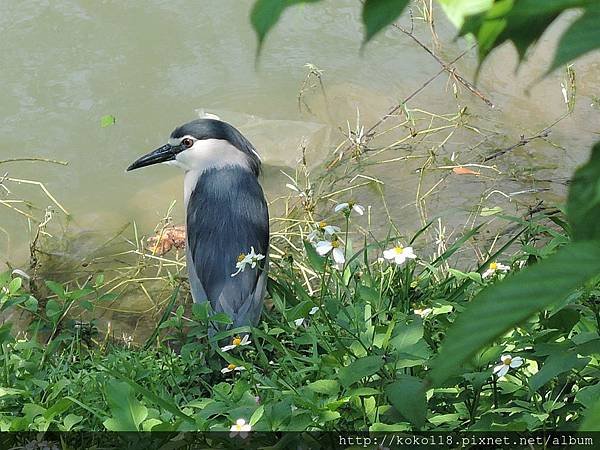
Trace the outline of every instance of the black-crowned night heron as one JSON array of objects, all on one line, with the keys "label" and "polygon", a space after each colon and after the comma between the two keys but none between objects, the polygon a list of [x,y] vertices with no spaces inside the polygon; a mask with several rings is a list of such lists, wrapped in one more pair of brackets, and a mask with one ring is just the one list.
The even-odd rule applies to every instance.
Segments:
[{"label": "black-crowned night heron", "polygon": [[209,301],[214,311],[226,313],[233,321],[232,326],[256,325],[261,314],[267,281],[269,238],[269,216],[264,194],[258,180],[262,161],[252,144],[233,126],[220,120],[204,118],[190,122],[175,129],[165,145],[141,157],[128,167],[128,171],[162,162],[184,169],[184,202],[186,210],[187,246],[187,266],[193,300],[198,303]]}]

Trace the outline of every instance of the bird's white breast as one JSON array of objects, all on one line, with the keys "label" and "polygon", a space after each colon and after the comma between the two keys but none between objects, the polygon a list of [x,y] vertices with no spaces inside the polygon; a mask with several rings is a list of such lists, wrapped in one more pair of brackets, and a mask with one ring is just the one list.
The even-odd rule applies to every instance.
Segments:
[{"label": "bird's white breast", "polygon": [[176,158],[169,163],[185,170],[184,183],[184,198],[186,207],[191,194],[197,183],[198,179],[204,171],[211,169],[217,169],[229,166],[240,166],[244,168],[249,168],[248,156],[225,140],[215,139],[207,139],[205,140],[197,140],[192,147],[177,154]]}]

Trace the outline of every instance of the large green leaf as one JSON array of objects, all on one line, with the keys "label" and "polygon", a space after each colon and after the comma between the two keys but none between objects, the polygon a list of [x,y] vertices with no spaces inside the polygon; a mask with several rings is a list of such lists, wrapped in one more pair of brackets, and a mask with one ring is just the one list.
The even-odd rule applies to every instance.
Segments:
[{"label": "large green leaf", "polygon": [[116,378],[129,385],[133,389],[154,403],[160,406],[171,413],[175,416],[194,424],[194,419],[181,411],[176,404],[168,401],[160,397],[156,394],[150,391],[131,379],[124,377],[117,372],[108,368],[101,366],[112,375]]},{"label": "large green leaf", "polygon": [[265,37],[278,21],[283,11],[290,6],[300,3],[314,3],[321,0],[257,0],[252,9],[250,19],[258,38],[258,52],[260,52]]},{"label": "large green leaf", "polygon": [[584,420],[579,429],[579,431],[600,431],[600,399],[598,399],[593,405],[585,409],[583,413]]},{"label": "large green leaf", "polygon": [[312,244],[304,240],[304,245],[309,262],[311,266],[316,272],[320,273],[324,271],[325,265],[325,258],[320,256],[316,251]]},{"label": "large green leaf", "polygon": [[582,16],[572,24],[562,36],[559,43],[551,66],[549,70],[550,71],[590,51],[600,48],[600,3],[595,3],[587,6]]},{"label": "large green leaf", "polygon": [[110,431],[138,431],[140,424],[144,421],[148,414],[148,410],[140,401],[136,399],[135,394],[131,386],[127,383],[115,380],[111,380],[107,385],[106,394],[108,404],[111,413],[111,417],[103,422],[104,426]]},{"label": "large green leaf", "polygon": [[460,29],[463,25],[464,21],[467,16],[472,16],[483,13],[489,9],[495,1],[493,0],[438,0],[438,2],[448,18],[457,29]]},{"label": "large green leaf", "polygon": [[373,36],[387,26],[394,22],[402,13],[410,0],[365,0],[362,12],[362,20],[365,26],[365,32],[364,43],[368,42]]},{"label": "large green leaf", "polygon": [[[512,41],[517,49],[521,60],[523,59],[528,48],[537,41],[552,22],[566,9],[584,7],[592,4],[596,0],[498,0],[485,12],[471,16],[465,18],[460,35],[471,33],[477,38],[480,62],[482,62],[492,50],[508,40]],[[563,63],[578,56],[573,53],[569,58],[563,58]]]},{"label": "large green leaf", "polygon": [[[600,239],[600,142],[593,147],[590,160],[583,166],[576,171],[573,177],[569,193],[567,211],[574,239]],[[597,26],[600,28],[600,21]]]},{"label": "large green leaf", "polygon": [[386,386],[385,391],[390,401],[396,410],[404,417],[416,426],[421,427],[425,420],[427,402],[422,380],[408,375],[400,375],[396,381]]},{"label": "large green leaf", "polygon": [[548,356],[541,369],[528,380],[529,385],[532,391],[536,391],[545,384],[559,375],[576,367],[581,369],[583,367],[589,362],[589,358],[578,358],[577,353],[564,352]]},{"label": "large green leaf", "polygon": [[459,370],[461,365],[474,355],[478,350],[543,308],[563,299],[575,289],[591,278],[600,274],[600,241],[582,241],[569,244],[547,259],[483,290],[457,318],[455,322],[449,329],[437,358],[433,361],[429,379],[435,385],[439,385]]},{"label": "large green leaf", "polygon": [[373,355],[357,359],[348,366],[341,368],[339,372],[339,378],[342,385],[347,387],[363,378],[374,374],[383,366],[384,362],[383,358],[380,356]]}]

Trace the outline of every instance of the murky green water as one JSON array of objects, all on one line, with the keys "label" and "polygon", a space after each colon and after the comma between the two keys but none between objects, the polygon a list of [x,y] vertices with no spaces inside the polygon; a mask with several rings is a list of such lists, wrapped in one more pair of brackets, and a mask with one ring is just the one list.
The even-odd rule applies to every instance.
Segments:
[{"label": "murky green water", "polygon": [[[4,56],[0,77],[0,158],[36,157],[67,161],[67,166],[38,162],[0,163],[0,174],[42,182],[72,215],[78,230],[114,230],[134,219],[143,233],[149,233],[172,201],[182,197],[181,173],[164,165],[133,173],[123,171],[132,160],[163,142],[174,127],[196,117],[199,108],[213,112],[240,128],[255,144],[267,165],[263,182],[270,199],[287,192],[280,169],[293,172],[303,142],[307,145],[309,164],[317,168],[343,138],[346,122],[355,123],[357,106],[367,127],[439,70],[438,63],[403,34],[391,28],[370,43],[361,57],[360,3],[353,0],[339,0],[290,9],[266,43],[260,62],[255,64],[256,39],[247,21],[251,0],[189,1],[87,2],[71,0],[20,2],[2,0],[0,53]],[[411,101],[408,106],[442,114],[467,106],[480,133],[459,131],[439,150],[434,166],[448,165],[453,152],[459,163],[478,162],[480,156],[517,142],[522,134],[528,137],[551,123],[566,110],[560,84],[565,75],[560,71],[533,85],[550,60],[559,31],[565,28],[568,18],[548,32],[526,66],[516,73],[516,52],[508,45],[497,51],[481,72],[478,88],[497,105],[493,110],[463,88],[455,99],[451,82],[443,74]],[[531,165],[540,169],[535,176],[548,180],[565,179],[586,157],[600,130],[600,111],[592,105],[594,96],[600,95],[600,60],[595,53],[576,62],[578,103],[574,114],[553,128],[549,141],[540,139],[494,162],[503,173],[501,177],[486,169],[480,177],[451,176],[427,198],[429,215],[443,214],[450,227],[460,227],[482,195],[487,196],[483,207],[507,206],[507,199],[492,189],[510,193],[531,188],[532,183],[511,180],[511,174]],[[419,221],[413,201],[423,158],[371,167],[367,173],[384,181],[386,197],[392,216],[409,235],[418,227]],[[0,261],[24,262],[27,253],[26,218],[0,204]],[[416,21],[417,34],[448,62],[471,44],[465,42],[451,43],[453,32],[438,11],[437,32],[443,45],[435,47],[427,27]],[[326,99],[318,89],[310,89],[305,97],[313,113],[298,110],[298,92],[306,73],[305,63],[311,63],[323,70]],[[566,191],[562,183],[540,182],[532,184],[550,190],[533,195],[517,194],[512,199],[535,204],[535,197],[559,202]],[[449,135],[446,131],[385,157],[426,154]],[[5,182],[16,194],[44,207],[50,203],[36,186],[16,186]],[[473,52],[456,63],[457,71],[472,81],[477,58]],[[383,210],[381,204],[367,194],[357,194],[364,204],[373,201],[374,221]],[[100,117],[110,114],[116,117],[116,124],[102,129]],[[432,188],[442,172],[434,170],[424,189]],[[182,221],[182,209],[174,208],[175,221]]]}]

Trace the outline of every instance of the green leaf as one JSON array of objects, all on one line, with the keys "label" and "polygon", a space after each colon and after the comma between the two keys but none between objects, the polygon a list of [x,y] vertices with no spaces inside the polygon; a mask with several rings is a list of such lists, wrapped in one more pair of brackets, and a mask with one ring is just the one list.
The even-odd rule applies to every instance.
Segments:
[{"label": "green leaf", "polygon": [[359,381],[363,378],[374,374],[383,366],[384,362],[382,357],[376,355],[372,355],[357,359],[347,366],[343,367],[339,370],[339,378],[342,385],[347,387],[354,383]]},{"label": "green leaf", "polygon": [[100,118],[100,124],[102,128],[103,128],[116,124],[116,117],[112,115],[105,115]]},{"label": "green leaf", "polygon": [[364,43],[368,42],[372,37],[384,28],[394,22],[402,13],[410,0],[365,0],[362,12],[362,20],[365,26],[365,32]]},{"label": "green leaf", "polygon": [[590,386],[585,387],[578,391],[575,398],[579,402],[586,407],[592,407],[596,399],[600,399],[600,383]]},{"label": "green leaf", "polygon": [[411,430],[411,425],[407,422],[392,424],[386,424],[377,422],[369,427],[369,432],[390,432],[407,431]]},{"label": "green leaf", "polygon": [[64,418],[63,422],[64,430],[62,431],[69,431],[77,424],[83,420],[83,416],[81,416],[73,414],[69,414]]},{"label": "green leaf", "polygon": [[129,385],[133,389],[154,403],[160,406],[175,416],[191,423],[195,423],[194,419],[181,411],[176,404],[167,401],[130,379],[123,377],[118,373],[103,366],[101,366],[115,377],[122,380],[122,382]]},{"label": "green leaf", "polygon": [[585,409],[583,413],[584,420],[579,429],[579,431],[600,431],[600,398],[590,407]]},{"label": "green leaf", "polygon": [[438,2],[448,18],[457,29],[459,29],[463,26],[464,20],[467,16],[472,16],[480,14],[489,9],[495,0],[438,0]]},{"label": "green leaf", "polygon": [[597,143],[592,150],[591,156],[588,162],[577,170],[573,176],[569,193],[567,207],[567,213],[572,230],[573,239],[600,239],[600,143]]},{"label": "green leaf", "polygon": [[25,302],[23,303],[23,307],[27,310],[31,312],[37,312],[38,306],[38,302],[36,298],[32,296],[29,296]]},{"label": "green leaf", "polygon": [[576,367],[583,368],[591,358],[578,358],[576,353],[565,352],[551,355],[547,358],[540,370],[529,379],[529,385],[532,391],[536,391],[546,383],[559,375]]},{"label": "green leaf", "polygon": [[464,363],[480,349],[543,308],[561,300],[586,281],[600,273],[600,241],[584,241],[567,245],[549,258],[481,291],[460,315],[448,330],[437,358],[433,361],[429,379],[434,386],[438,386],[459,370],[460,365]]},{"label": "green leaf", "polygon": [[61,299],[66,299],[65,291],[62,285],[59,283],[52,281],[45,281],[46,286],[56,295]]},{"label": "green leaf", "polygon": [[594,3],[587,6],[582,16],[577,20],[565,31],[560,40],[552,63],[548,72],[553,70],[584,54],[596,49],[600,48],[600,4]]},{"label": "green leaf", "polygon": [[422,339],[424,331],[422,321],[420,320],[414,320],[407,325],[403,323],[397,324],[392,338],[390,341],[391,346],[396,350],[400,352],[409,349]]},{"label": "green leaf", "polygon": [[229,324],[233,323],[232,319],[225,313],[217,313],[215,314],[210,316],[210,321],[212,322],[224,324]]},{"label": "green leaf", "polygon": [[108,404],[112,417],[102,422],[108,431],[139,431],[140,424],[144,421],[148,414],[148,410],[140,401],[136,399],[133,389],[128,383],[114,380],[112,380],[107,384],[106,394]]},{"label": "green leaf", "polygon": [[335,380],[324,379],[322,380],[318,380],[312,383],[308,384],[307,388],[312,391],[317,393],[334,396],[338,393],[339,389],[339,383]]},{"label": "green leaf", "polygon": [[492,50],[508,40],[513,42],[519,54],[520,60],[524,58],[527,49],[538,40],[552,22],[566,9],[581,7],[591,4],[594,0],[497,0],[487,11],[465,18],[460,35],[471,33],[477,38],[480,64]]},{"label": "green leaf", "polygon": [[262,417],[264,413],[264,405],[260,405],[254,412],[250,418],[249,423],[250,426],[254,426]]},{"label": "green leaf", "polygon": [[54,322],[62,312],[62,306],[56,301],[57,300],[51,299],[47,301],[45,312],[46,310],[46,315],[50,320]]},{"label": "green leaf", "polygon": [[52,406],[45,411],[43,415],[46,420],[52,420],[56,416],[61,414],[67,410],[73,403],[72,401],[66,398],[62,398]]},{"label": "green leaf", "polygon": [[264,40],[269,31],[275,26],[284,10],[293,5],[301,3],[314,3],[321,0],[257,0],[254,4],[251,12],[250,19],[252,25],[258,37],[258,49],[257,51],[259,54]]},{"label": "green leaf", "polygon": [[285,312],[285,316],[288,321],[292,321],[297,319],[304,318],[308,317],[311,309],[315,306],[313,302],[308,300],[302,302]]},{"label": "green leaf", "polygon": [[316,251],[312,244],[307,241],[304,241],[304,245],[310,265],[316,272],[320,273],[324,271],[325,265],[325,258],[320,256]]},{"label": "green leaf", "polygon": [[6,387],[0,387],[0,398],[7,396],[20,395],[25,393],[25,391],[17,389]]},{"label": "green leaf", "polygon": [[385,390],[390,402],[399,413],[417,427],[421,427],[424,423],[425,419],[427,402],[423,382],[418,378],[406,375],[401,375],[398,380],[386,386]]},{"label": "green leaf", "polygon": [[14,295],[18,292],[22,285],[22,278],[18,277],[14,277],[10,282],[8,286],[8,291],[9,295]]}]

